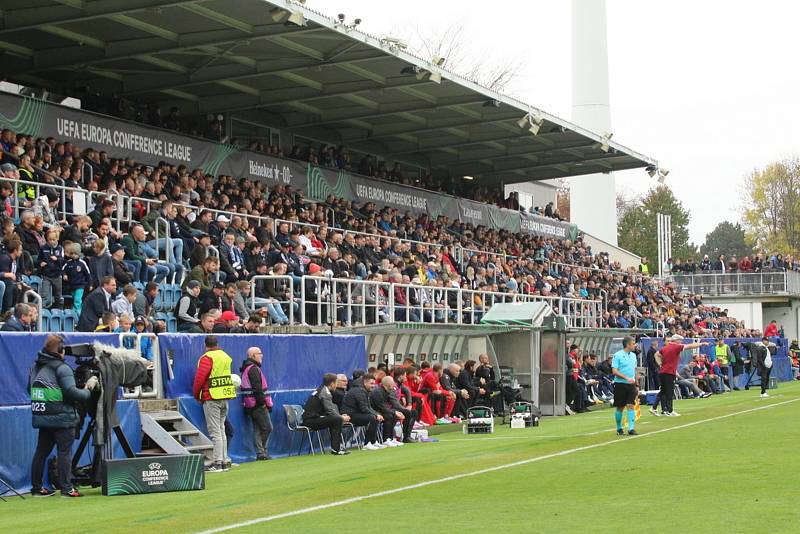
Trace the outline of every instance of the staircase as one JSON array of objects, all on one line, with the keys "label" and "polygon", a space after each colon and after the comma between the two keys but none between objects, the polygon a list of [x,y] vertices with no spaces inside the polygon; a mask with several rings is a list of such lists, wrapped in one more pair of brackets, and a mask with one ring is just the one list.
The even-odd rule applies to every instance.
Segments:
[{"label": "staircase", "polygon": [[203,434],[177,410],[177,400],[156,400],[150,401],[140,400],[139,402],[142,430],[144,434],[158,449],[142,450],[143,454],[169,454],[173,455],[192,454],[200,454],[204,455],[206,463],[210,463],[212,459],[213,444],[210,439]]}]

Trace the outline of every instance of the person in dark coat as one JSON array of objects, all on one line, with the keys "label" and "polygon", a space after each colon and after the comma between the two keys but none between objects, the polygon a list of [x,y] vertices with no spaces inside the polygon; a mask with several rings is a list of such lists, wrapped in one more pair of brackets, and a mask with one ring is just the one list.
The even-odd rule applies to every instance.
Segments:
[{"label": "person in dark coat", "polygon": [[15,307],[14,313],[5,323],[0,330],[4,332],[28,332],[32,331],[32,324],[35,319],[35,316],[33,307],[24,303],[18,303]]},{"label": "person in dark coat", "polygon": [[366,427],[364,450],[371,450],[380,449],[386,447],[377,438],[377,422],[383,422],[384,417],[373,409],[370,402],[369,393],[375,386],[375,378],[373,374],[367,373],[362,376],[360,380],[353,382],[351,387],[346,394],[342,403],[342,413],[348,415],[353,425]]},{"label": "person in dark coat", "polygon": [[[266,390],[266,380],[261,369],[263,354],[259,347],[250,347],[247,351],[247,358],[243,363],[240,369],[242,380],[241,396],[245,412],[252,420],[254,430],[253,437],[257,460],[270,460],[268,453],[268,441],[273,428],[270,416],[273,404],[271,399]],[[250,387],[245,387],[248,383]]]},{"label": "person in dark coat", "polygon": [[107,277],[114,277],[114,265],[112,257],[106,250],[106,245],[104,241],[98,240],[92,244],[93,256],[86,258],[89,268],[91,281],[90,284],[91,290],[100,286],[100,280]]},{"label": "person in dark coat", "polygon": [[111,303],[116,290],[116,279],[111,276],[107,276],[101,280],[101,285],[89,294],[84,301],[76,330],[82,332],[94,332],[99,323],[103,313],[107,312],[111,310]]},{"label": "person in dark coat", "polygon": [[88,379],[83,389],[79,389],[76,385],[73,371],[64,361],[64,343],[62,337],[55,335],[48,335],[43,348],[30,372],[28,385],[31,397],[32,419],[33,427],[38,429],[38,440],[31,467],[32,496],[40,497],[53,495],[54,491],[43,486],[43,475],[45,464],[54,446],[57,446],[57,470],[62,497],[79,497],[83,496],[72,486],[71,475],[71,461],[72,447],[75,437],[75,429],[79,421],[76,404],[89,401],[91,393],[98,383],[97,377],[93,376]]},{"label": "person in dark coat", "polygon": [[339,413],[337,406],[333,403],[331,392],[336,386],[336,375],[327,372],[323,377],[323,384],[314,391],[305,403],[302,419],[302,424],[312,430],[329,429],[331,440],[331,453],[335,455],[346,455],[350,453],[341,445],[341,434],[342,424],[351,421],[350,416]]}]

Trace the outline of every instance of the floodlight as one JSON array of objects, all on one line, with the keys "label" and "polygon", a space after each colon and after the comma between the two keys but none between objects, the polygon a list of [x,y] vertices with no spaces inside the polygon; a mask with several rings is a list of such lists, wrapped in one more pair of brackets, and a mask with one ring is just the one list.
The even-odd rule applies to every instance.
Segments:
[{"label": "floodlight", "polygon": [[517,123],[518,127],[524,129],[528,127],[531,122],[531,118],[529,114],[526,114],[526,115],[517,121]]},{"label": "floodlight", "polygon": [[292,12],[285,24],[288,25],[292,25],[300,27],[302,26],[306,26],[307,24],[306,20],[303,14],[299,11],[294,11],[296,12]]},{"label": "floodlight", "polygon": [[408,66],[404,68],[401,70],[401,74],[406,75],[415,75],[419,74],[420,70],[421,70],[419,66],[414,65],[412,66]]},{"label": "floodlight", "polygon": [[651,178],[655,177],[655,176],[657,172],[657,168],[653,165],[648,165],[645,169],[648,174]]},{"label": "floodlight", "polygon": [[470,181],[474,180],[474,177],[472,176],[463,176],[463,179],[466,180]]},{"label": "floodlight", "polygon": [[600,148],[602,151],[607,153],[609,150],[609,144],[610,140],[613,136],[613,133],[609,132],[607,132],[603,137],[600,146]]},{"label": "floodlight", "polygon": [[433,61],[434,65],[441,67],[445,62],[445,58],[443,57],[434,56]]},{"label": "floodlight", "polygon": [[435,82],[433,83],[441,84],[442,77],[440,73],[436,72],[431,72],[430,75],[430,81]]},{"label": "floodlight", "polygon": [[289,17],[290,13],[286,10],[279,8],[272,8],[269,12],[273,21],[276,22],[282,22]]},{"label": "floodlight", "polygon": [[345,14],[341,13],[337,15],[337,17],[340,23],[344,23],[345,19]]},{"label": "floodlight", "polygon": [[498,100],[494,99],[490,99],[483,103],[482,107],[490,107],[499,108],[501,104],[502,103]]}]

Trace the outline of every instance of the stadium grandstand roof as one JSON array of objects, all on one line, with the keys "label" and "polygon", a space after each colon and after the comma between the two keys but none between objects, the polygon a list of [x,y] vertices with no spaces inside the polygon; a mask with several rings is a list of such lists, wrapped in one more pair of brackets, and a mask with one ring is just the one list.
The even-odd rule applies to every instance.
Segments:
[{"label": "stadium grandstand roof", "polygon": [[473,176],[483,183],[510,183],[653,166],[658,162],[586,129],[477,84],[436,65],[438,58],[420,58],[410,54],[402,42],[390,37],[376,37],[360,32],[349,22],[322,15],[297,2],[282,0],[27,0],[2,9],[0,21],[0,70],[11,81],[75,97],[81,91],[120,95],[142,101],[179,106],[185,112],[208,113],[228,112],[315,140],[430,169],[436,175]]}]

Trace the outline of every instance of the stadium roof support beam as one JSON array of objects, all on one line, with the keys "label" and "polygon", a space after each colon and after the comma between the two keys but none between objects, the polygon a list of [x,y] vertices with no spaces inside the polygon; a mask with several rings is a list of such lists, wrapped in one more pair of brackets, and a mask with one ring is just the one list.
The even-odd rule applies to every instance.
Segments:
[{"label": "stadium roof support beam", "polygon": [[54,6],[48,9],[26,7],[19,9],[3,9],[3,15],[5,27],[0,29],[0,34],[15,31],[35,29],[44,24],[58,25],[102,18],[114,14],[127,14],[148,9],[174,6],[203,0],[99,0],[88,2],[72,2],[67,0],[59,1],[63,6]]},{"label": "stadium roof support beam", "polygon": [[387,116],[409,114],[405,119],[423,124],[427,122],[425,118],[410,114],[448,108],[459,105],[482,103],[485,99],[477,99],[472,95],[467,96],[443,98],[435,105],[421,105],[417,102],[407,103],[379,104],[376,110],[354,114],[349,108],[323,113],[321,120],[292,126],[292,128],[298,128],[309,127],[338,122],[348,119],[369,119]]},{"label": "stadium roof support beam", "polygon": [[62,48],[56,55],[50,50],[34,54],[34,70],[41,70],[54,67],[73,66],[85,67],[111,61],[126,59],[145,54],[166,54],[193,49],[205,46],[218,46],[240,42],[243,38],[249,41],[260,40],[271,40],[288,33],[312,33],[322,31],[322,28],[301,28],[295,29],[273,24],[255,27],[253,34],[245,37],[237,30],[218,30],[207,32],[199,32],[182,35],[177,43],[172,46],[159,42],[152,37],[108,43],[105,52],[88,50],[84,47]]},{"label": "stadium roof support beam", "polygon": [[[506,168],[494,168],[474,173],[479,176],[484,174],[511,173],[515,173],[521,171],[529,171],[552,167],[559,168],[559,166],[566,166],[570,167],[577,166],[600,166],[611,171],[613,167],[609,160],[617,158],[624,158],[627,156],[621,155],[602,154],[604,155],[576,162],[573,158],[556,160],[550,161],[544,160],[535,165],[519,165]],[[566,172],[570,169],[562,169]],[[580,163],[580,165],[575,164]]]},{"label": "stadium roof support beam", "polygon": [[85,35],[58,26],[47,24],[49,25],[43,25],[38,28],[40,30],[53,35],[77,42],[81,46],[85,45],[100,49],[104,49],[106,47],[106,43],[98,39]]},{"label": "stadium roof support beam", "polygon": [[252,25],[209,8],[195,3],[187,3],[180,6],[183,9],[224,25],[249,34],[253,32],[253,27]]},{"label": "stadium roof support beam", "polygon": [[[123,94],[128,95],[139,94],[169,88],[184,88],[222,81],[241,81],[253,78],[267,76],[278,76],[282,74],[303,71],[316,66],[326,67],[335,66],[341,63],[336,61],[310,61],[304,60],[290,67],[279,69],[271,69],[267,61],[257,61],[251,66],[242,62],[242,66],[230,65],[204,68],[203,75],[195,74],[167,80],[148,77],[135,80],[128,80]],[[375,55],[375,51],[369,51],[358,57],[345,60],[349,63],[359,63],[385,59],[385,55]],[[199,54],[195,51],[184,51],[178,53],[191,54]],[[223,55],[227,59],[233,59],[228,55]]]},{"label": "stadium roof support beam", "polygon": [[[421,127],[417,126],[404,126],[394,129],[386,127],[387,132],[381,131],[375,134],[366,137],[348,138],[343,139],[347,142],[354,141],[371,140],[397,136],[404,134],[411,134],[443,130],[448,130],[467,127],[482,124],[490,124],[517,119],[519,113],[494,119],[487,121],[470,121],[466,122],[455,119],[448,119],[440,124],[435,122],[427,121],[425,125]],[[462,132],[462,134],[453,134],[462,136],[467,135]]]},{"label": "stadium roof support beam", "polygon": [[115,14],[108,17],[109,19],[121,24],[170,41],[178,42],[179,38],[179,34],[176,33],[159,26],[154,25],[124,14]]},{"label": "stadium roof support beam", "polygon": [[[212,111],[242,111],[250,109],[318,100],[350,94],[367,94],[380,90],[398,90],[414,85],[430,84],[435,82],[412,80],[405,78],[400,78],[401,82],[390,82],[385,85],[377,85],[368,81],[350,82],[343,82],[328,84],[322,92],[316,91],[312,94],[306,95],[297,95],[300,90],[296,88],[286,89],[269,93],[263,93],[259,102],[251,102],[247,103],[231,102],[228,96],[224,95],[207,98],[206,101],[212,106],[202,109]],[[274,97],[275,93],[296,95],[286,98]],[[214,100],[220,103],[213,104]]]},{"label": "stadium roof support beam", "polygon": [[583,156],[578,149],[582,148],[587,149],[592,147],[583,140],[578,144],[572,145],[568,147],[560,147],[553,149],[548,148],[541,151],[537,151],[531,152],[530,148],[524,147],[522,149],[507,147],[500,145],[501,149],[493,148],[499,153],[491,154],[484,154],[479,157],[464,159],[459,159],[447,158],[448,159],[431,158],[430,167],[446,167],[452,169],[465,165],[487,161],[491,161],[495,162],[510,159],[524,157],[528,155],[535,156],[541,152],[564,151],[581,158]]}]

